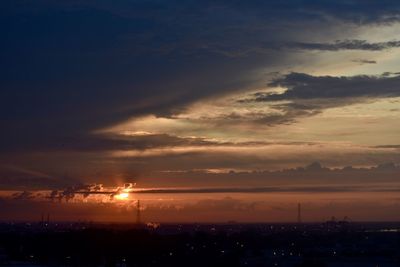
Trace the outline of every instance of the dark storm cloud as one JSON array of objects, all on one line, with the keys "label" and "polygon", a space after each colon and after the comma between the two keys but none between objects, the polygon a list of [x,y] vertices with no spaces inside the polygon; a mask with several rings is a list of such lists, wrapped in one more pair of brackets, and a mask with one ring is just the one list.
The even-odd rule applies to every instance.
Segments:
[{"label": "dark storm cloud", "polygon": [[[259,47],[258,43],[295,43],[297,29],[288,29],[284,24],[298,25],[319,22],[329,24],[331,20],[342,20],[352,23],[388,23],[398,19],[400,4],[395,1],[363,1],[361,5],[355,1],[316,2],[290,1],[280,2],[244,1],[126,1],[115,3],[104,1],[23,1],[2,1],[0,15],[0,32],[2,39],[0,46],[1,65],[0,70],[0,117],[1,123],[0,150],[12,150],[17,147],[28,149],[33,145],[60,147],[63,142],[81,138],[92,138],[87,134],[94,130],[111,125],[136,115],[145,114],[169,115],[185,105],[200,98],[249,86],[253,81],[244,70],[252,71],[266,62],[272,66],[277,64],[286,56],[281,53],[264,52],[262,56],[251,54],[241,58],[225,57],[221,51],[228,53]],[[334,44],[343,48],[383,49],[396,43],[367,44],[362,41],[347,41]],[[305,50],[314,46],[303,42],[298,42]],[[318,45],[331,50],[331,45]]]},{"label": "dark storm cloud", "polygon": [[366,75],[352,76],[348,77],[344,76],[337,77],[333,76],[314,76],[302,73],[291,73],[273,81],[268,85],[273,86],[280,86],[288,89],[283,93],[279,94],[272,94],[258,95],[255,100],[258,101],[273,101],[299,99],[332,99],[339,98],[343,99],[350,98],[360,98],[364,97],[368,98],[379,97],[393,97],[400,96],[400,76],[391,77],[381,76],[370,76]]},{"label": "dark storm cloud", "polygon": [[[286,89],[283,93],[267,93],[259,92],[254,94],[251,98],[239,100],[239,103],[254,102],[263,102],[268,103],[273,108],[280,112],[265,115],[262,119],[257,120],[270,125],[281,124],[289,124],[297,121],[298,118],[312,116],[321,113],[324,109],[344,106],[357,103],[361,103],[375,100],[379,98],[387,98],[400,96],[400,76],[396,73],[384,73],[378,76],[361,75],[355,76],[314,76],[303,73],[291,73],[275,79],[268,85],[274,87],[282,87]],[[278,103],[283,101],[287,103]]]},{"label": "dark storm cloud", "polygon": [[[51,4],[32,4],[32,9],[21,7],[10,2],[2,12],[1,31],[3,38],[0,49],[2,58],[1,73],[1,97],[0,114],[2,125],[0,148],[12,149],[17,145],[24,146],[31,143],[42,145],[47,143],[57,147],[66,139],[73,139],[87,134],[91,131],[126,119],[131,116],[141,114],[168,114],[176,108],[206,95],[245,85],[240,79],[224,80],[220,78],[234,71],[223,61],[217,70],[209,71],[205,69],[215,59],[203,52],[193,57],[179,51],[167,53],[153,53],[155,49],[162,49],[172,44],[181,44],[185,38],[191,38],[191,16],[187,18],[189,23],[176,24],[172,21],[168,22],[174,14],[172,7],[164,6],[165,17],[158,17],[158,8],[154,7],[154,14],[140,15],[125,17],[84,5],[78,8],[68,8]],[[199,70],[208,79],[206,83],[197,79]],[[139,5],[145,11],[153,6]]]}]

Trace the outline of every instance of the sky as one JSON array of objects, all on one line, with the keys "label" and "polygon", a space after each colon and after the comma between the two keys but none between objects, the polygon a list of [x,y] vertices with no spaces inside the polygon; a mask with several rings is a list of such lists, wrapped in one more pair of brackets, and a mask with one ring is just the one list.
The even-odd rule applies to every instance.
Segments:
[{"label": "sky", "polygon": [[333,216],[340,218],[347,216],[355,221],[400,221],[400,37],[400,2],[387,0],[287,1],[203,1],[155,0],[91,1],[5,0],[0,3],[0,192],[0,220],[39,220],[40,214],[49,212],[54,220],[132,221],[140,198],[143,220],[161,222],[287,222],[297,220],[297,203],[302,203],[303,221],[322,221]]}]

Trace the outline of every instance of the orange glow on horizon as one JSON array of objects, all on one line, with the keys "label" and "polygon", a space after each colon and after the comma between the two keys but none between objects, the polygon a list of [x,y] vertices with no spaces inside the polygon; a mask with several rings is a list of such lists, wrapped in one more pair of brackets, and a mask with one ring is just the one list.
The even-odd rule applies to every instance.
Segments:
[{"label": "orange glow on horizon", "polygon": [[129,193],[127,192],[123,192],[115,196],[116,199],[121,200],[125,200],[129,198]]}]

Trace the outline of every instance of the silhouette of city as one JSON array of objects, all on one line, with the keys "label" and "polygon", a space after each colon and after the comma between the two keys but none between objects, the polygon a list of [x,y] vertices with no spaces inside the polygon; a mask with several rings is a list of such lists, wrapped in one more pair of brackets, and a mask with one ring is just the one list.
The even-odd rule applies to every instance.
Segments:
[{"label": "silhouette of city", "polygon": [[232,222],[225,224],[117,224],[42,222],[34,223],[0,223],[0,266],[244,266],[291,266],[295,267],[332,266],[383,266],[390,267],[400,266],[400,223],[356,223],[331,220],[323,223],[243,224]]}]

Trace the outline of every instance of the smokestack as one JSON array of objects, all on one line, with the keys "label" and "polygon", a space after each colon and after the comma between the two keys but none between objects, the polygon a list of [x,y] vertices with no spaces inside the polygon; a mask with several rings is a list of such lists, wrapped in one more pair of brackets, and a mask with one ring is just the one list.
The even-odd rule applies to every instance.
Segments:
[{"label": "smokestack", "polygon": [[301,213],[301,203],[298,203],[298,208],[297,223],[301,224],[300,223],[302,222]]},{"label": "smokestack", "polygon": [[137,205],[136,209],[137,207],[136,220],[136,224],[139,225],[141,224],[141,216],[140,211],[141,213],[140,208],[140,200],[137,200]]}]

